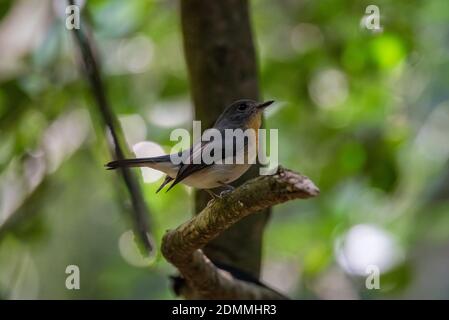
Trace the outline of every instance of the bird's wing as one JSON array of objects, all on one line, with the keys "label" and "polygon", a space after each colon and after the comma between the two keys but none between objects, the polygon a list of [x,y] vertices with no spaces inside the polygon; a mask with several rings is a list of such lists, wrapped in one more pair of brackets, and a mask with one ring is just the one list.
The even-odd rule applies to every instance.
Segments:
[{"label": "bird's wing", "polygon": [[182,163],[176,177],[173,182],[166,191],[167,192],[177,184],[192,174],[207,167],[212,164],[207,164],[202,161],[202,156],[201,156],[205,146],[211,142],[201,142],[194,146],[190,150],[190,155],[186,159],[183,164]]},{"label": "bird's wing", "polygon": [[[173,182],[167,190],[167,192],[177,184],[185,179],[194,173],[199,171],[213,164],[213,163],[206,164],[203,160],[203,153],[206,147],[210,150],[219,151],[221,156],[221,160],[223,160],[228,156],[225,148],[231,147],[226,145],[232,143],[232,151],[234,157],[238,152],[235,141],[226,141],[224,132],[220,129],[221,133],[220,137],[221,139],[220,143],[216,143],[214,140],[205,142],[201,142],[193,146],[190,150],[190,156],[187,157],[185,163],[181,165],[176,177]],[[245,147],[249,142],[245,139],[243,147]],[[212,157],[214,152],[211,152]]]}]

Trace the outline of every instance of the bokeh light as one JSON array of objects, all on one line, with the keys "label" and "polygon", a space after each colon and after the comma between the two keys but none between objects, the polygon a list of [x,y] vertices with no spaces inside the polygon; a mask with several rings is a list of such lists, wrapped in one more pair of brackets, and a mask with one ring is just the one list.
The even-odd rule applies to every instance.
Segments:
[{"label": "bokeh light", "polygon": [[392,234],[376,226],[365,224],[361,224],[352,227],[343,237],[336,242],[336,258],[341,267],[348,273],[356,275],[367,276],[367,268],[370,266],[376,266],[382,274],[386,272],[402,261],[403,257],[402,251]]},{"label": "bokeh light", "polygon": [[139,268],[147,267],[154,263],[155,259],[155,254],[150,255],[152,256],[147,257],[143,255],[136,242],[135,236],[132,230],[125,231],[120,237],[118,244],[119,250],[122,257],[126,262],[135,267],[141,267]]},{"label": "bokeh light", "polygon": [[347,78],[344,73],[336,69],[326,69],[318,72],[311,79],[309,86],[309,93],[312,100],[315,103],[320,107],[326,109],[336,107],[342,105],[346,100],[349,91]]},{"label": "bokeh light", "polygon": [[[143,141],[137,143],[133,145],[133,150],[137,158],[141,158],[159,156],[164,154],[163,148],[158,144],[154,142],[148,141]],[[160,179],[165,173],[149,168],[142,167],[141,170],[144,182],[147,183],[151,183],[156,181]]]},{"label": "bokeh light", "polygon": [[148,119],[151,123],[157,126],[165,128],[172,128],[178,126],[184,125],[189,122],[192,118],[191,104],[186,100],[171,100],[169,101],[162,101],[158,103],[149,106]]},{"label": "bokeh light", "polygon": [[132,146],[137,143],[146,139],[147,131],[146,124],[144,120],[140,115],[136,114],[132,114],[130,115],[123,115],[119,116],[119,120],[125,136],[125,138],[129,146]]}]

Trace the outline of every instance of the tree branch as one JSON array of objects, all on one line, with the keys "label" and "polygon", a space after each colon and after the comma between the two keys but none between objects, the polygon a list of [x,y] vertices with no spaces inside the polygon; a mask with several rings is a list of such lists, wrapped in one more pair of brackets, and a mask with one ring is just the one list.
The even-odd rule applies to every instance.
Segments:
[{"label": "tree branch", "polygon": [[[110,148],[113,158],[117,160],[125,158],[124,150],[121,146],[119,137],[123,135],[121,128],[112,109],[111,109],[107,98],[106,89],[101,78],[100,68],[92,49],[92,46],[88,38],[81,29],[74,28],[73,32],[84,63],[84,70],[91,87],[92,94],[96,102],[99,112],[102,117],[104,124],[110,133],[112,138],[112,142]],[[133,214],[132,218],[136,234],[148,252],[151,252],[153,248],[151,241],[151,236],[149,230],[149,211],[146,205],[138,182],[129,168],[121,168],[120,171],[130,196],[133,209]],[[69,5],[74,5],[74,0],[68,0]]]},{"label": "tree branch", "polygon": [[283,296],[268,288],[233,278],[229,273],[215,267],[201,250],[207,243],[215,238],[228,228],[243,218],[253,213],[280,203],[299,198],[304,199],[319,195],[319,190],[309,178],[280,167],[273,176],[261,176],[246,182],[232,192],[221,199],[212,201],[197,215],[177,228],[166,233],[162,241],[162,253],[167,260],[177,267],[189,285],[197,292],[201,298],[214,299],[276,299],[283,298]]}]

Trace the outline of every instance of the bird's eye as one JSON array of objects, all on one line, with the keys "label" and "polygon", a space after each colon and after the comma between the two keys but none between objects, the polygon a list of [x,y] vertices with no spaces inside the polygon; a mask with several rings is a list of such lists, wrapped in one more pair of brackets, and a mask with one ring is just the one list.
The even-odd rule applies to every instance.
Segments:
[{"label": "bird's eye", "polygon": [[238,111],[245,111],[246,110],[248,106],[246,104],[242,104],[238,107]]}]

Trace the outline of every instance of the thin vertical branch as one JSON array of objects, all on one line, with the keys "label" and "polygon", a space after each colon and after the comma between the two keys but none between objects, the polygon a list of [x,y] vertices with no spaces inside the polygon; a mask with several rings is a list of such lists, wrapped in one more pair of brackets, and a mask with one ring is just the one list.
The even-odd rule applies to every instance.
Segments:
[{"label": "thin vertical branch", "polygon": [[[98,61],[94,55],[91,44],[82,29],[73,28],[73,32],[83,60],[85,74],[90,84],[91,91],[105,126],[111,134],[112,141],[111,150],[113,158],[118,159],[123,159],[125,154],[121,146],[119,137],[122,136],[122,130],[111,108],[107,98],[105,85],[103,83],[100,73],[100,69]],[[138,182],[132,172],[127,168],[121,168],[120,171],[130,196],[133,209],[133,214],[132,219],[134,223],[134,229],[140,240],[147,250],[151,252],[153,248],[151,241],[149,230],[149,211],[146,205]],[[68,0],[69,5],[74,5],[74,0]]]}]

